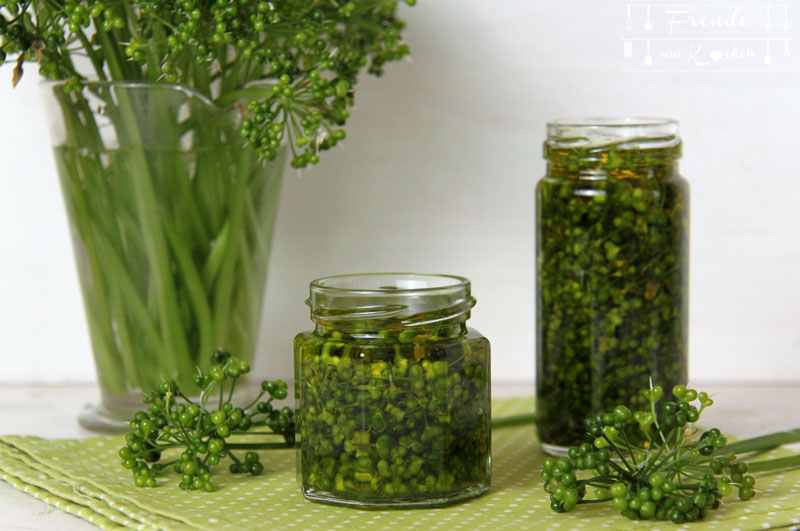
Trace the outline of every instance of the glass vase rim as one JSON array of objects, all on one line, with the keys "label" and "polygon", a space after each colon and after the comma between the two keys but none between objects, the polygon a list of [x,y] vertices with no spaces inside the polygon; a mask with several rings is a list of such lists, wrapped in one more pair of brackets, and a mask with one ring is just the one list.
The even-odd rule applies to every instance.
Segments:
[{"label": "glass vase rim", "polygon": [[[207,96],[190,87],[177,83],[171,83],[147,81],[105,80],[92,80],[81,82],[80,86],[95,86],[116,87],[130,89],[144,89],[161,88],[183,94],[188,97],[197,99],[206,105],[220,109],[226,108],[219,105]],[[64,86],[68,82],[65,80],[58,80],[44,79],[39,81],[40,87],[47,87]]]}]

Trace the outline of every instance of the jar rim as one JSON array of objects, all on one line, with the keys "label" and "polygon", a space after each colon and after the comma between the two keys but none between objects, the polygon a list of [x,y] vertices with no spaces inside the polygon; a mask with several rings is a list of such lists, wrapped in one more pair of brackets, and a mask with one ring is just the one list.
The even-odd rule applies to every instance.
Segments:
[{"label": "jar rim", "polygon": [[553,120],[547,123],[547,137],[544,146],[559,149],[588,149],[605,148],[628,149],[652,149],[675,148],[680,147],[679,128],[679,121],[668,118],[634,117],[586,117],[584,118],[565,118]]},{"label": "jar rim", "polygon": [[673,126],[677,129],[679,122],[671,118],[651,117],[616,117],[601,116],[597,117],[574,117],[554,119],[548,122],[547,125],[562,126],[585,127],[610,127],[615,128],[636,126],[636,127],[659,126]]},{"label": "jar rim", "polygon": [[[399,273],[392,272],[388,273],[368,273],[336,275],[318,278],[310,283],[311,292],[337,294],[384,295],[407,295],[431,293],[469,287],[471,282],[466,278],[454,275],[437,274]],[[394,285],[382,285],[386,282],[394,283]]]},{"label": "jar rim", "polygon": [[424,326],[467,319],[476,301],[471,295],[471,282],[466,278],[454,275],[403,273],[366,273],[323,277],[310,282],[310,296],[305,302],[311,309],[311,319],[318,323],[357,320],[379,322],[390,320],[405,326]]}]

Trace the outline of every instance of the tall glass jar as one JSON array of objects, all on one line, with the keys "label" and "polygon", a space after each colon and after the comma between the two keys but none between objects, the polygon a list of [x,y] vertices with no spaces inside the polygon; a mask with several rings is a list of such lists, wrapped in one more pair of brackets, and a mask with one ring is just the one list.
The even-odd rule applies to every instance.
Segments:
[{"label": "tall glass jar", "polygon": [[677,173],[681,147],[677,122],[663,119],[624,118],[561,120],[549,123],[544,148],[548,174],[538,182],[536,193],[537,333],[537,414],[539,438],[547,452],[555,453],[584,440],[583,419],[588,416],[608,411],[618,404],[643,405],[642,391],[652,384],[668,389],[687,380],[688,254],[688,183]]},{"label": "tall glass jar", "polygon": [[482,494],[489,489],[491,464],[490,439],[490,342],[465,324],[475,303],[468,280],[457,276],[404,274],[365,274],[328,277],[311,282],[309,304],[316,328],[295,337],[295,359],[298,432],[300,436],[298,473],[304,495],[308,499],[342,505],[392,507],[442,505]]}]

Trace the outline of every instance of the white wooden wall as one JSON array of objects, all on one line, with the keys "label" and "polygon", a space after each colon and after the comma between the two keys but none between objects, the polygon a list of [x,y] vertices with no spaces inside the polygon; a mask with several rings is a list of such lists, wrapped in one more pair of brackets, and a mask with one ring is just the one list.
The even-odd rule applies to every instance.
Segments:
[{"label": "white wooden wall", "polygon": [[[728,7],[651,7],[651,31],[646,31],[646,8],[632,7],[629,21],[624,3],[597,0],[539,1],[420,0],[416,8],[404,8],[414,60],[391,66],[382,80],[362,79],[345,146],[325,155],[318,168],[286,175],[274,247],[257,373],[290,376],[292,334],[311,327],[304,301],[310,279],[329,274],[377,271],[450,272],[472,278],[478,302],[471,323],[492,340],[494,381],[533,380],[533,184],[544,172],[541,150],[546,120],[557,117],[584,115],[654,115],[680,119],[685,146],[682,170],[692,184],[691,259],[691,376],[700,380],[800,380],[800,66],[800,31],[800,5],[791,0],[786,11],[774,5],[767,25],[764,1],[732,14]],[[10,90],[11,67],[0,69],[0,381],[89,381],[94,374],[70,244],[33,67],[16,90]]]}]

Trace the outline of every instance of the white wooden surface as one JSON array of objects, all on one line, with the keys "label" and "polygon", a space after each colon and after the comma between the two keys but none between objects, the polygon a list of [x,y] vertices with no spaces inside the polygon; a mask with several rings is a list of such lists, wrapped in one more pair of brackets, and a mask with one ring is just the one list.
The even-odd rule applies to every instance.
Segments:
[{"label": "white wooden surface", "polygon": [[[60,437],[83,437],[95,435],[80,428],[76,421],[77,412],[87,403],[97,398],[97,388],[91,385],[49,386],[35,385],[8,385],[0,388],[0,434],[27,434],[53,438]],[[704,425],[715,425],[727,432],[745,436],[753,436],[777,430],[800,426],[800,408],[795,407],[800,401],[800,385],[770,384],[700,384],[692,386],[711,393],[717,404],[703,415]],[[46,530],[69,531],[94,528],[90,524],[47,505],[23,493],[0,481],[0,530]],[[494,385],[492,394],[496,397],[532,395],[533,383]]]}]

